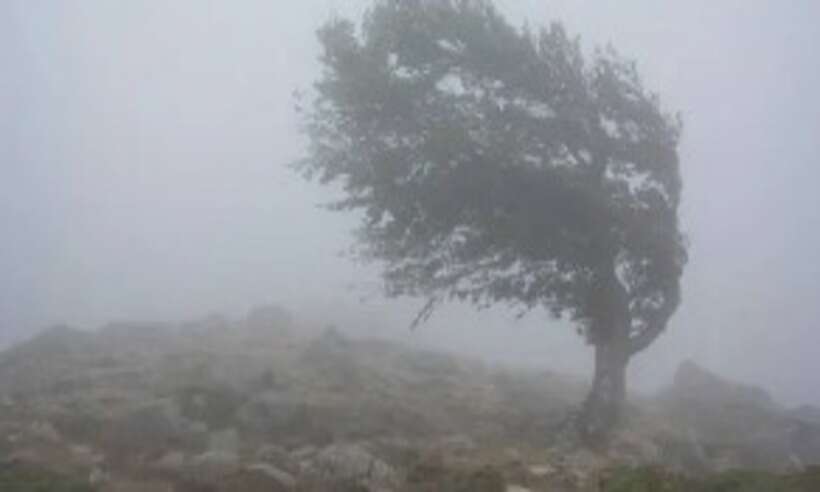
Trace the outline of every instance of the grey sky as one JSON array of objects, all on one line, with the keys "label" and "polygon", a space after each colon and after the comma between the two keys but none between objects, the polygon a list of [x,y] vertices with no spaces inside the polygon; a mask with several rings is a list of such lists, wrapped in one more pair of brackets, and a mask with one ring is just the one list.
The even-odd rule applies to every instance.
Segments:
[{"label": "grey sky", "polygon": [[[361,13],[364,0],[255,1],[4,1],[0,3],[0,287],[0,343],[59,320],[90,327],[114,318],[179,319],[217,311],[237,315],[256,303],[279,302],[314,316],[355,320],[417,343],[433,343],[510,362],[569,370],[588,370],[589,354],[572,332],[536,313],[517,323],[501,309],[480,314],[460,305],[448,308],[415,334],[405,330],[417,302],[387,302],[376,296],[377,275],[337,255],[350,241],[351,219],[316,209],[327,192],[300,181],[284,165],[299,155],[301,143],[291,92],[308,86],[317,74],[315,28],[333,13]],[[782,2],[740,0],[671,2],[655,1],[503,0],[498,3],[517,23],[528,17],[534,25],[559,18],[589,46],[610,41],[622,52],[636,58],[649,86],[658,90],[666,107],[683,112],[686,126],[682,152],[685,189],[683,219],[691,244],[691,260],[684,279],[684,302],[666,334],[631,366],[635,384],[648,388],[667,380],[681,358],[689,357],[735,378],[763,384],[786,402],[820,402],[819,320],[820,278],[820,199],[814,191],[820,175],[815,156],[820,134],[820,3],[810,0]]]}]

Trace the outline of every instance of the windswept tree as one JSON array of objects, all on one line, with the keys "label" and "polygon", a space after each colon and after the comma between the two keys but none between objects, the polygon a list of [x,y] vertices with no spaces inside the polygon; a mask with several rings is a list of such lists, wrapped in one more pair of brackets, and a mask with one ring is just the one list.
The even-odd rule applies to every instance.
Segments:
[{"label": "windswept tree", "polygon": [[362,257],[381,263],[388,296],[418,296],[427,300],[421,321],[443,300],[469,301],[481,307],[504,303],[526,312],[541,307],[555,317],[570,320],[595,351],[595,378],[582,414],[582,430],[588,438],[603,438],[618,420],[626,397],[625,372],[630,358],[650,345],[665,328],[680,301],[680,279],[687,257],[677,218],[681,187],[677,149],[681,126],[679,119],[661,110],[657,96],[643,88],[634,63],[619,56],[611,47],[585,58],[577,39],[570,38],[559,23],[536,32],[511,26],[488,0],[377,0],[359,24],[335,18],[320,28],[323,72],[315,87],[316,95],[303,110],[310,149],[298,166],[307,177],[340,184],[344,194],[331,208],[362,213],[358,250]]}]

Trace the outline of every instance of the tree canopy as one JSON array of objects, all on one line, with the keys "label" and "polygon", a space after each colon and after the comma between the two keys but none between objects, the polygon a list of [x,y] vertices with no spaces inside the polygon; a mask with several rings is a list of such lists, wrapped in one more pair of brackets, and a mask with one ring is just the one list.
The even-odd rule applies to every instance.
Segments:
[{"label": "tree canopy", "polygon": [[538,31],[511,26],[489,1],[474,0],[378,0],[360,25],[344,19],[333,19],[320,30],[322,74],[315,86],[315,97],[304,111],[310,151],[298,167],[309,177],[342,184],[345,196],[330,207],[363,212],[358,243],[362,257],[382,263],[387,294],[394,296],[419,296],[429,300],[425,315],[441,300],[465,300],[481,306],[508,304],[525,312],[542,306],[555,316],[574,320],[589,343],[599,345],[619,337],[627,343],[629,355],[646,348],[661,332],[680,302],[680,279],[687,257],[677,215],[681,192],[677,147],[681,131],[681,119],[662,110],[657,96],[644,88],[634,63],[608,47],[586,57],[578,39],[569,36],[558,22]]}]

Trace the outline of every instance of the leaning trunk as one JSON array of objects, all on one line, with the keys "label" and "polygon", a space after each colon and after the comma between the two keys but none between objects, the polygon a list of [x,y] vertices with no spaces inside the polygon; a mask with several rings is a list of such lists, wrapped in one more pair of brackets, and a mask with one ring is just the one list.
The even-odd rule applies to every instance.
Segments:
[{"label": "leaning trunk", "polygon": [[626,370],[629,360],[629,352],[623,344],[613,343],[595,345],[595,372],[591,391],[584,405],[582,417],[580,422],[582,438],[590,444],[598,444],[606,441],[614,427],[618,424],[623,412],[626,398]]}]

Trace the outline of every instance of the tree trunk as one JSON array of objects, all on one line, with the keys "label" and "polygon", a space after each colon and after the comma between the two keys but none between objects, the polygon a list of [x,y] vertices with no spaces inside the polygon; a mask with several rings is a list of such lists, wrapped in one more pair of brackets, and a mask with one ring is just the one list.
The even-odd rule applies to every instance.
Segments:
[{"label": "tree trunk", "polygon": [[590,393],[584,404],[580,422],[581,437],[589,444],[595,445],[605,443],[614,427],[619,423],[626,399],[626,370],[629,360],[630,354],[627,346],[623,343],[612,342],[595,345],[595,375]]}]

